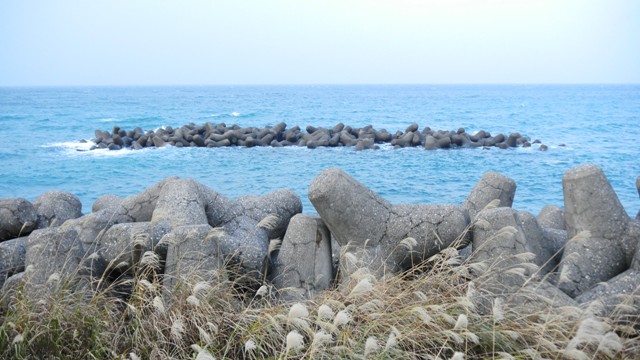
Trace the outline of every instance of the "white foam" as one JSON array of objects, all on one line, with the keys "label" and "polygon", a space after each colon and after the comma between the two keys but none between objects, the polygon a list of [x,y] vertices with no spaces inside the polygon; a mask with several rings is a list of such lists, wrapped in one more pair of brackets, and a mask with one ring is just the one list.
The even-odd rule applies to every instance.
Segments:
[{"label": "white foam", "polygon": [[107,122],[105,123],[111,122],[115,122],[119,120],[112,118],[102,118],[98,120],[101,122]]},{"label": "white foam", "polygon": [[89,151],[90,149],[95,143],[91,141],[82,142],[78,141],[70,141],[66,142],[58,142],[46,144],[42,145],[42,147],[51,147],[62,148],[79,151]]},{"label": "white foam", "polygon": [[237,117],[241,116],[241,114],[237,112],[233,112],[229,114],[229,115],[233,117]]}]

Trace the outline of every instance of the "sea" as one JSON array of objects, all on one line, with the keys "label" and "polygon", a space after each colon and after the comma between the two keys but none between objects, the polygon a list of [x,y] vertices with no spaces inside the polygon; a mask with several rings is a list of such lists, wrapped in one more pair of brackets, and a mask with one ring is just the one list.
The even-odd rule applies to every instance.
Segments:
[{"label": "sea", "polygon": [[[48,190],[69,191],[80,198],[85,213],[89,213],[96,198],[106,194],[125,196],[138,193],[168,176],[194,179],[231,198],[247,195],[262,195],[278,189],[289,188],[301,197],[304,213],[316,213],[307,196],[308,189],[315,177],[327,168],[340,168],[391,202],[417,204],[461,204],[485,171],[493,170],[514,179],[518,185],[513,208],[537,214],[545,205],[563,206],[562,176],[569,168],[592,162],[603,168],[625,209],[633,218],[640,208],[640,200],[635,184],[640,172],[640,85],[284,85],[260,86],[65,87],[0,87],[0,198],[22,197],[31,201]],[[518,132],[548,146],[548,151],[540,151],[539,147],[483,150],[479,148],[428,151],[421,148],[394,149],[389,145],[377,150],[356,151],[352,148],[255,147],[251,148],[182,148],[170,147],[112,151],[107,150],[87,151],[95,129],[110,130],[115,126],[127,129],[153,130],[166,126],[178,127],[189,123],[202,124],[207,123],[261,127],[284,122],[290,127],[297,125],[304,129],[307,125],[331,127],[340,122],[355,127],[369,125],[392,132],[403,131],[412,123],[435,130],[456,130],[461,127],[471,134],[483,129],[493,134]]]}]

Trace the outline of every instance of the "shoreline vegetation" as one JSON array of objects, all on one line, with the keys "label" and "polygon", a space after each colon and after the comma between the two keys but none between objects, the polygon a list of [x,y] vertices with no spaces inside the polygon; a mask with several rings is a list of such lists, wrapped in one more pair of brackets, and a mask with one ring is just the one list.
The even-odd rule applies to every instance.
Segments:
[{"label": "shoreline vegetation", "polygon": [[[603,171],[593,164],[570,169],[563,177],[564,208],[547,206],[537,215],[512,209],[516,182],[492,171],[485,174],[462,204],[391,204],[339,169],[325,169],[309,186],[309,197],[319,216],[303,215],[299,197],[287,190],[231,200],[191,179],[168,178],[138,194],[123,198],[110,194],[96,200],[90,213],[82,216],[80,201],[72,194],[51,190],[31,203],[23,199],[0,199],[0,356],[4,359],[50,358],[73,359],[336,359],[465,359],[488,358],[519,359],[594,359],[640,358],[640,214],[632,220],[621,206]],[[640,176],[636,184],[640,195]]]},{"label": "shoreline vegetation", "polygon": [[188,124],[176,129],[169,126],[160,128],[154,131],[149,130],[145,131],[139,127],[128,131],[117,126],[110,131],[95,130],[95,137],[91,140],[95,145],[91,146],[90,150],[102,149],[119,150],[124,148],[137,150],[147,147],[161,147],[169,145],[179,147],[206,147],[211,148],[233,146],[245,147],[264,146],[278,147],[297,146],[313,149],[319,147],[353,147],[357,150],[378,149],[380,144],[389,144],[395,148],[414,147],[422,147],[427,150],[459,148],[479,148],[488,149],[495,147],[502,149],[517,147],[530,147],[534,144],[539,144],[537,149],[545,151],[548,147],[536,139],[532,142],[530,138],[517,133],[491,135],[489,131],[481,130],[472,135],[466,132],[463,127],[455,131],[437,130],[426,127],[420,131],[418,124],[414,123],[408,126],[404,132],[389,133],[386,129],[377,130],[371,125],[356,128],[340,123],[331,128],[307,126],[304,132],[298,125],[287,129],[287,125],[283,122],[273,126],[267,126],[262,128],[252,127],[243,128],[237,125],[228,126],[224,123],[213,124],[208,122],[203,125]]}]

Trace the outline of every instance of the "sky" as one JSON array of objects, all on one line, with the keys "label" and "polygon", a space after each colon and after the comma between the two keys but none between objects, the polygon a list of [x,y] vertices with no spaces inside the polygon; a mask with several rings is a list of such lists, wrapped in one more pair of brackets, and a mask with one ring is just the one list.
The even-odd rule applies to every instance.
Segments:
[{"label": "sky", "polygon": [[544,83],[640,83],[640,1],[636,0],[0,0],[0,86],[117,85],[310,84],[447,84]]}]

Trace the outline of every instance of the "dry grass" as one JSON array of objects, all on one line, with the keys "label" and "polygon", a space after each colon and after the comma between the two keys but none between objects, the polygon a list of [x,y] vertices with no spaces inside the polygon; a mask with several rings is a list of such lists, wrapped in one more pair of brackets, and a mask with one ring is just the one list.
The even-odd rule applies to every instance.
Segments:
[{"label": "dry grass", "polygon": [[[632,297],[610,317],[598,317],[597,304],[583,308],[548,308],[543,311],[515,312],[508,308],[500,297],[492,301],[489,308],[481,309],[474,299],[478,296],[476,289],[492,270],[491,264],[460,264],[457,251],[448,249],[406,273],[376,282],[362,270],[353,285],[324,292],[310,300],[297,303],[284,303],[271,296],[269,285],[264,285],[255,293],[248,294],[239,289],[222,273],[217,281],[203,282],[194,276],[180,283],[173,294],[167,295],[161,288],[161,277],[152,265],[135,270],[134,275],[87,292],[71,291],[65,278],[55,279],[55,289],[37,301],[30,301],[20,286],[7,300],[8,305],[2,309],[0,331],[0,359],[58,358],[63,359],[287,359],[291,358],[328,359],[513,359],[554,359],[633,358],[640,354],[638,299]],[[123,289],[130,289],[132,294],[127,300],[113,296]]]}]

